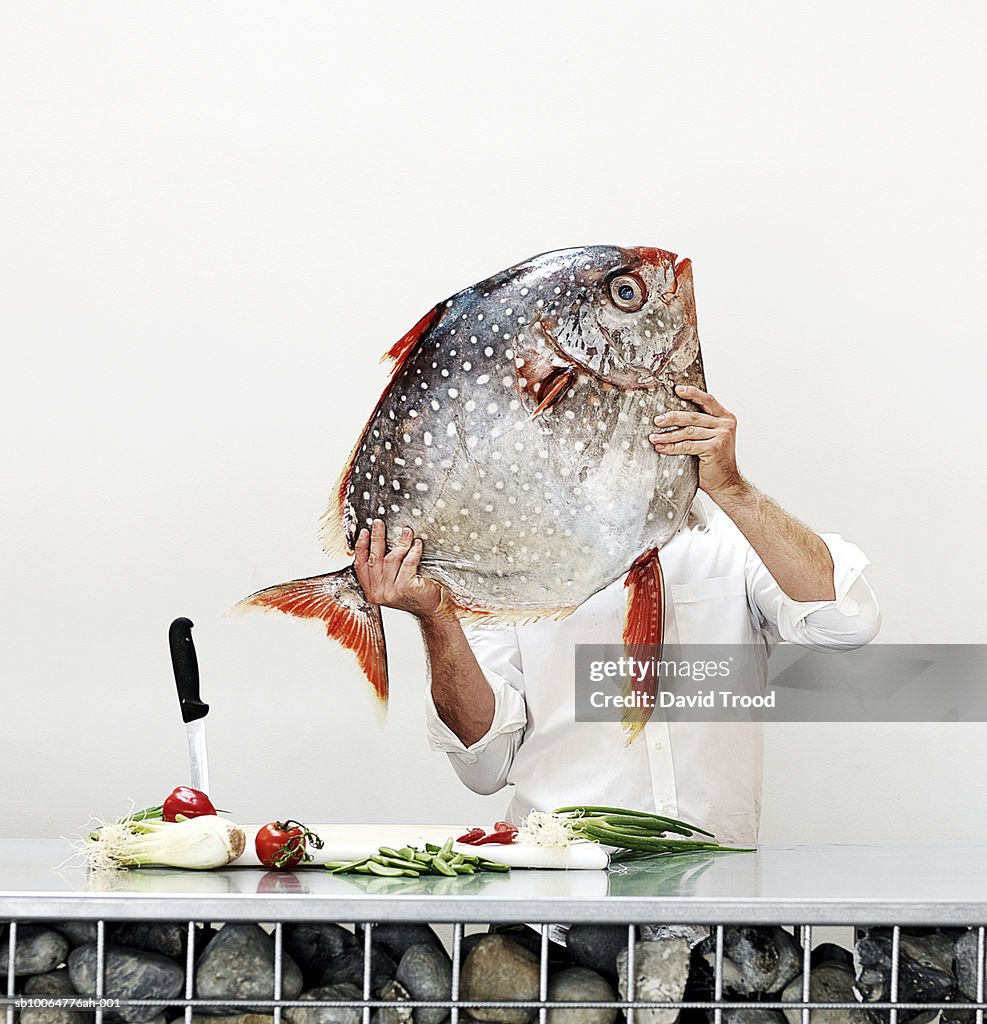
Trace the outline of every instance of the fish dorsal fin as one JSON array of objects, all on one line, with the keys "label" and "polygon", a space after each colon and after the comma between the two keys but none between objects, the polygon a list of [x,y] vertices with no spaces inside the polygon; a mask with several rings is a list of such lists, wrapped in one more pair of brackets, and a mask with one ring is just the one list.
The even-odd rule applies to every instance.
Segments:
[{"label": "fish dorsal fin", "polygon": [[[357,454],[363,443],[368,428],[389,392],[389,385],[384,390],[351,452],[335,487],[328,506],[321,519],[320,536],[323,549],[329,556],[342,556],[351,554],[345,537],[345,506]],[[394,361],[391,378],[393,382],[401,368],[421,341],[441,318],[447,304],[441,301],[431,309],[385,353],[380,362]]]},{"label": "fish dorsal fin", "polygon": [[393,360],[395,364],[394,369],[395,373],[401,367],[406,359],[415,348],[423,336],[431,329],[441,316],[442,312],[445,307],[445,303],[439,303],[430,310],[386,352],[380,362]]}]

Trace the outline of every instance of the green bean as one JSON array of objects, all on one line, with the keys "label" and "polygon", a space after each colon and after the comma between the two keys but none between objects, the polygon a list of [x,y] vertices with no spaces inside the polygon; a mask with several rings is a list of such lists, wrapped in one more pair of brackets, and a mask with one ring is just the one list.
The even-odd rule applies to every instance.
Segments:
[{"label": "green bean", "polygon": [[440,874],[448,876],[455,876],[457,873],[456,869],[450,865],[443,859],[437,856],[433,861],[433,866]]},{"label": "green bean", "polygon": [[403,869],[391,867],[386,864],[379,863],[373,859],[366,864],[370,872],[376,875],[391,877],[398,877],[406,874]]},{"label": "green bean", "polygon": [[438,852],[438,855],[443,858],[447,858],[452,852],[454,840],[450,837],[443,845]]}]

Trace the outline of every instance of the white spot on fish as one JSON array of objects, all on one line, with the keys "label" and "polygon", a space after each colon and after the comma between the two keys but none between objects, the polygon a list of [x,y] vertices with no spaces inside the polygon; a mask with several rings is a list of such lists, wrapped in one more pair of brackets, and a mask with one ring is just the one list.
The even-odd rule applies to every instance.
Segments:
[{"label": "white spot on fish", "polygon": [[482,313],[478,313],[477,316],[477,320],[481,321],[484,319],[484,315]]},{"label": "white spot on fish", "polygon": [[457,388],[449,388],[447,394],[448,392],[449,397],[454,399],[458,397],[459,393]]},{"label": "white spot on fish", "polygon": [[427,484],[423,482],[417,482],[415,486],[416,490],[421,492],[425,492],[429,489]]},{"label": "white spot on fish", "polygon": [[528,294],[530,290],[526,287],[524,287],[520,290],[520,294],[523,296]]},{"label": "white spot on fish", "polygon": [[440,407],[439,402],[433,399],[430,403],[431,407],[434,411],[438,411]]},{"label": "white spot on fish", "polygon": [[514,358],[514,352],[511,348],[507,348],[504,352],[504,356],[508,359]]},{"label": "white spot on fish", "polygon": [[472,369],[472,364],[467,361],[463,363],[463,370],[468,372],[468,371]]},{"label": "white spot on fish", "polygon": [[488,374],[481,374],[477,379],[476,383],[480,386],[489,382],[490,378]]},{"label": "white spot on fish", "polygon": [[[399,457],[395,457],[394,461],[396,465],[404,467],[406,464],[406,460]],[[407,439],[410,440],[410,438]]]},{"label": "white spot on fish", "polygon": [[452,437],[456,436],[457,430],[455,423],[451,422],[447,426],[446,430],[447,436]]},{"label": "white spot on fish", "polygon": [[412,508],[411,514],[416,517],[420,517],[422,513],[420,508]]},{"label": "white spot on fish", "polygon": [[486,406],[486,410],[488,414],[495,414],[498,410],[496,403],[492,402]]},{"label": "white spot on fish", "polygon": [[401,485],[398,480],[392,480],[392,486],[394,490],[401,491]]},{"label": "white spot on fish", "polygon": [[363,494],[363,499],[365,500],[369,500],[370,498],[370,494],[368,491],[364,491]]},{"label": "white spot on fish", "polygon": [[493,355],[493,348],[488,346],[484,349],[484,354],[489,357]]},{"label": "white spot on fish", "polygon": [[431,446],[433,440],[431,432],[425,430],[424,434],[423,439],[425,446]]}]

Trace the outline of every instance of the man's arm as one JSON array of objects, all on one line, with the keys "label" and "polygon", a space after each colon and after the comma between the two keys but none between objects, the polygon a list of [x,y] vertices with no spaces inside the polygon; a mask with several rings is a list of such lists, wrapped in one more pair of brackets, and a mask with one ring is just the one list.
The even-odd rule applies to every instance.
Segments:
[{"label": "man's arm", "polygon": [[449,610],[447,596],[441,585],[417,574],[424,546],[409,527],[402,528],[390,552],[386,552],[386,527],[382,520],[374,519],[371,530],[361,529],[355,545],[354,569],[366,597],[372,603],[409,612],[418,618],[427,651],[433,699],[439,715],[465,746],[470,746],[487,733],[493,721],[494,697],[471,650],[459,621]]},{"label": "man's arm", "polygon": [[737,422],[735,417],[708,393],[692,386],[680,386],[675,389],[679,396],[699,405],[703,412],[672,412],[656,417],[655,423],[663,432],[648,435],[658,454],[693,454],[699,457],[699,485],[735,523],[786,595],[797,602],[831,601],[835,599],[834,564],[829,548],[820,536],[789,514],[745,479],[737,469],[735,443]]}]

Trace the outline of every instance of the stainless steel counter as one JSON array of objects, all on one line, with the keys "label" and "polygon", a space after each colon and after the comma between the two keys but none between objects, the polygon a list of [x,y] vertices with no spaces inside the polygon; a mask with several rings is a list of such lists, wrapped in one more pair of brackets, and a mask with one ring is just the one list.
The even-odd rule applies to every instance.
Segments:
[{"label": "stainless steel counter", "polygon": [[767,845],[750,854],[690,855],[603,871],[514,871],[510,874],[415,880],[331,876],[319,867],[281,874],[247,867],[204,872],[144,868],[98,878],[64,863],[70,851],[63,841],[0,840],[0,919],[193,920],[279,922],[309,920],[346,922],[365,921],[616,923],[792,924],[987,925],[987,846]]}]

